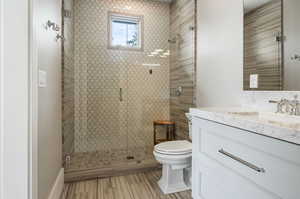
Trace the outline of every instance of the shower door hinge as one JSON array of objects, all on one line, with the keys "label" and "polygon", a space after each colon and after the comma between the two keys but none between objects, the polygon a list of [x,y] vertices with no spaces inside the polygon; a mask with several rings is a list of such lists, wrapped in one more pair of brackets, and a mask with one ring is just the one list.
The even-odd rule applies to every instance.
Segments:
[{"label": "shower door hinge", "polygon": [[280,31],[276,36],[275,39],[276,37],[276,42],[281,42],[285,40],[285,36],[281,35]]},{"label": "shower door hinge", "polygon": [[282,36],[276,36],[276,40],[277,42],[281,42],[282,40]]},{"label": "shower door hinge", "polygon": [[72,11],[65,9],[63,9],[63,16],[66,18],[72,18]]},{"label": "shower door hinge", "polygon": [[65,161],[66,163],[70,163],[71,159],[71,155],[70,154],[66,154],[65,157]]}]

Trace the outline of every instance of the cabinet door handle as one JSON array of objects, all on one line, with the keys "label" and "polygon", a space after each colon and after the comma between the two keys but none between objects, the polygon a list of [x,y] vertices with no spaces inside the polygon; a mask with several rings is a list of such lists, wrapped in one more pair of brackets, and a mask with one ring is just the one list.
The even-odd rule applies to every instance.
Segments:
[{"label": "cabinet door handle", "polygon": [[258,167],[253,164],[246,161],[230,153],[225,151],[224,149],[220,149],[218,152],[238,162],[258,172],[264,173],[265,171],[265,169],[263,168]]}]

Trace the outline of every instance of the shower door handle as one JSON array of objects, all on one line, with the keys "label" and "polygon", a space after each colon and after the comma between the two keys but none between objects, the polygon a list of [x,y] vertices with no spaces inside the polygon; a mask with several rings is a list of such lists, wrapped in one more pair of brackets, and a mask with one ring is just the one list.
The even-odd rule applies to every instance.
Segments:
[{"label": "shower door handle", "polygon": [[123,100],[123,89],[121,87],[119,90],[119,99],[121,103]]}]

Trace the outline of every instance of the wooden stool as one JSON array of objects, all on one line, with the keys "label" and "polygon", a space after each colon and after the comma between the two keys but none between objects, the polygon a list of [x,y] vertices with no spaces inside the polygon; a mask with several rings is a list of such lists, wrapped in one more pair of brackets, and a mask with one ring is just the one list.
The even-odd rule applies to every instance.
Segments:
[{"label": "wooden stool", "polygon": [[[158,120],[153,122],[154,132],[154,145],[155,145],[161,142],[174,140],[175,138],[175,122],[164,120]],[[156,139],[157,130],[157,126],[165,126],[166,128],[166,139]]]}]

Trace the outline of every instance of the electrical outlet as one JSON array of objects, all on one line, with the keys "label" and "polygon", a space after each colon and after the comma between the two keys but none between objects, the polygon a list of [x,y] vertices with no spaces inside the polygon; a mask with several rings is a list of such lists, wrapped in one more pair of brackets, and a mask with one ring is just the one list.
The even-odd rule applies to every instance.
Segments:
[{"label": "electrical outlet", "polygon": [[38,76],[39,83],[39,87],[42,88],[47,87],[47,72],[42,70],[39,70],[39,78]]},{"label": "electrical outlet", "polygon": [[258,88],[258,78],[259,78],[258,74],[251,74],[250,77],[250,88]]}]

